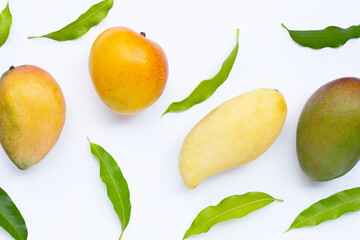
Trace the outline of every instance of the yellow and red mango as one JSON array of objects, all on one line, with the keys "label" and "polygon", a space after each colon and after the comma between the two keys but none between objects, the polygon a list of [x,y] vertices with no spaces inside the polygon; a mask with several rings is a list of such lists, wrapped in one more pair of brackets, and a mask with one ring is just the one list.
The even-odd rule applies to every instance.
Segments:
[{"label": "yellow and red mango", "polygon": [[60,87],[52,76],[41,68],[29,65],[24,65],[15,68],[11,67],[0,79],[0,141],[2,146],[11,160],[15,163],[18,168],[24,170],[39,162],[46,156],[56,143],[59,137],[63,127],[65,119],[65,101],[62,91]]}]

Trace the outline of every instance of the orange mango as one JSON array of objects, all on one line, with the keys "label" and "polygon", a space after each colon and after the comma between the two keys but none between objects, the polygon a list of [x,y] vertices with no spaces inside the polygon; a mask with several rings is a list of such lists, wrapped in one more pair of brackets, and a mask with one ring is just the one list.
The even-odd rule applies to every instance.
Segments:
[{"label": "orange mango", "polygon": [[156,102],[161,95],[165,87],[168,76],[168,64],[166,56],[161,47],[156,43],[146,38],[144,33],[139,34],[125,27],[116,27],[108,29],[97,38],[92,47],[89,60],[89,65],[90,75],[95,88],[102,101],[110,108],[119,113],[127,115],[135,114],[143,110]]}]

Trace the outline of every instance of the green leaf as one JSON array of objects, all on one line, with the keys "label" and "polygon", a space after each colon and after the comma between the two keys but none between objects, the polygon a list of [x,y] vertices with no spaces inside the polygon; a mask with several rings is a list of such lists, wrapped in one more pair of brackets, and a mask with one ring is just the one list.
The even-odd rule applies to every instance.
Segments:
[{"label": "green leaf", "polygon": [[12,22],[12,17],[9,6],[9,2],[8,0],[6,8],[0,13],[0,47],[6,42],[10,33],[11,26]]},{"label": "green leaf", "polygon": [[229,75],[231,71],[237,56],[239,45],[238,41],[239,37],[239,29],[237,29],[237,42],[235,47],[227,59],[226,59],[217,75],[210,79],[202,81],[193,91],[187,98],[179,102],[175,102],[171,104],[168,108],[163,114],[164,116],[166,113],[173,112],[184,111],[191,108],[191,107],[204,101],[211,97],[214,92],[225,82]]},{"label": "green leaf", "polygon": [[107,188],[107,192],[108,196],[112,203],[121,223],[122,227],[122,231],[121,235],[120,240],[128,224],[130,219],[131,207],[130,198],[130,194],[127,182],[124,177],[117,163],[111,155],[107,152],[100,146],[96,144],[90,142],[91,151],[93,155],[97,157],[100,163],[100,174],[102,181],[106,184]]},{"label": "green leaf", "polygon": [[360,26],[352,26],[346,29],[343,29],[335,26],[331,26],[326,28],[322,30],[315,30],[301,31],[289,30],[283,23],[282,25],[289,33],[292,39],[297,43],[302,46],[311,48],[316,49],[321,49],[326,47],[337,48],[344,45],[347,41],[351,39],[360,37]]},{"label": "green leaf", "polygon": [[250,192],[243,195],[234,195],[224,199],[216,206],[211,206],[206,208],[200,212],[193,222],[190,228],[186,232],[183,239],[190,237],[190,236],[208,232],[215,224],[232,219],[241,218],[256,210],[266,206],[274,201],[283,201],[274,198],[267,194],[259,192]]},{"label": "green leaf", "polygon": [[312,205],[308,208],[299,214],[290,227],[286,232],[296,228],[300,228],[306,226],[314,226],[318,225],[323,222],[328,220],[332,220],[338,218],[346,213],[353,212],[360,210],[360,188],[355,188],[339,192],[325,199],[319,201]]},{"label": "green leaf", "polygon": [[47,38],[52,39],[58,41],[65,41],[77,39],[89,31],[93,27],[99,24],[108,14],[113,5],[113,0],[105,0],[92,6],[88,11],[83,14],[75,21],[66,26],[60,30],[41,36],[35,36],[29,37],[29,39],[36,38]]},{"label": "green leaf", "polygon": [[6,230],[15,240],[26,240],[28,235],[26,224],[20,212],[9,196],[7,194],[1,187],[0,190],[0,226]]}]

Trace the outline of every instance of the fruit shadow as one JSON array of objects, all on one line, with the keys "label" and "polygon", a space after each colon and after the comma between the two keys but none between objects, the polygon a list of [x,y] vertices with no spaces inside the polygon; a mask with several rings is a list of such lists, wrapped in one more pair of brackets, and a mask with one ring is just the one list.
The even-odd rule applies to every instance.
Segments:
[{"label": "fruit shadow", "polygon": [[104,106],[102,112],[103,117],[110,121],[118,122],[121,123],[125,123],[133,121],[141,116],[142,113],[131,115],[126,115],[118,113],[112,110],[108,107],[106,105],[105,109]]},{"label": "fruit shadow", "polygon": [[303,172],[301,172],[301,178],[303,178],[299,181],[302,181],[305,186],[305,187],[318,188],[323,187],[325,185],[330,184],[328,183],[332,181],[315,181],[310,178]]}]

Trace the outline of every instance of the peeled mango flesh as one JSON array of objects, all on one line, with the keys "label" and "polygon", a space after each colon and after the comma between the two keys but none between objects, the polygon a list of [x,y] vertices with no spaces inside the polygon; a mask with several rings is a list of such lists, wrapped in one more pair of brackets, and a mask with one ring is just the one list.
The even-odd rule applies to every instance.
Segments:
[{"label": "peeled mango flesh", "polygon": [[46,156],[56,143],[59,137],[63,127],[65,119],[65,101],[60,87],[52,76],[42,69],[34,66],[24,65],[15,68],[11,67],[0,79],[0,141],[2,146],[9,157],[19,169],[24,170],[39,162]]},{"label": "peeled mango flesh", "polygon": [[188,135],[183,144],[180,155],[179,163],[180,173],[187,187],[193,189],[205,179],[213,175],[228,169],[237,167],[252,161],[256,159],[264,153],[274,142],[282,130],[286,118],[287,110],[287,106],[284,97],[279,91],[271,89],[258,89],[236,97],[221,105],[211,112],[196,125]]},{"label": "peeled mango flesh", "polygon": [[356,164],[360,157],[360,79],[354,78],[343,78],[330,82],[323,86],[314,93],[307,102],[302,112],[298,123],[297,134],[297,143],[296,141],[298,159],[301,167],[306,174],[312,179],[318,181],[327,181],[342,176],[351,170]]}]

